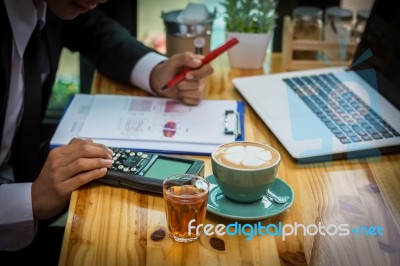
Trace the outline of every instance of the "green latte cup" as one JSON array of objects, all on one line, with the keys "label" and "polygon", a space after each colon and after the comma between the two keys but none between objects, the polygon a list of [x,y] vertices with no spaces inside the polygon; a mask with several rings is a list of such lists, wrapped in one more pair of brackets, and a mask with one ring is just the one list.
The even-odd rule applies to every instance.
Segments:
[{"label": "green latte cup", "polygon": [[214,149],[211,155],[212,167],[213,174],[218,185],[225,197],[231,200],[242,203],[250,203],[260,200],[263,196],[268,188],[272,185],[276,178],[281,159],[280,153],[275,149],[268,145],[255,142],[240,141],[242,142],[234,142],[223,144]]}]

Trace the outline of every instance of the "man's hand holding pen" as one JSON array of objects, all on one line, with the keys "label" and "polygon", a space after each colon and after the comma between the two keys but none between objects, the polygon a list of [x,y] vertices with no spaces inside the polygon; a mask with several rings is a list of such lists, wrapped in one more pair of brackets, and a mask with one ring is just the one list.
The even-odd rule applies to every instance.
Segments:
[{"label": "man's hand holding pen", "polygon": [[[198,105],[204,97],[206,81],[205,78],[213,73],[213,67],[209,64],[202,64],[201,60],[205,57],[188,52],[179,54],[175,55],[169,58],[169,60],[163,62],[156,66],[153,70],[150,77],[150,83],[156,95],[178,99],[184,103],[190,105]],[[186,69],[190,69],[189,71],[185,71],[184,79],[172,87],[165,90],[161,89],[172,79]]]},{"label": "man's hand holding pen", "polygon": [[193,53],[185,53],[174,56],[154,68],[151,74],[150,80],[152,88],[158,95],[170,97],[179,99],[186,104],[195,105],[199,104],[204,95],[205,87],[205,77],[212,74],[213,70],[209,63],[223,53],[240,42],[235,36],[225,43],[213,50],[204,57],[192,54]]}]

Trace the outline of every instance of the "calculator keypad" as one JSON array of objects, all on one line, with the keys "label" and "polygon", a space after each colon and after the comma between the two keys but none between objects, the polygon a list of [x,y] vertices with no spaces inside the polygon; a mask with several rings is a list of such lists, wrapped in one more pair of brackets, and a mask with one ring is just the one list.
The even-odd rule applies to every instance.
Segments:
[{"label": "calculator keypad", "polygon": [[137,174],[150,160],[153,154],[142,152],[135,152],[128,149],[110,148],[113,152],[112,159],[113,159],[113,163],[110,169],[117,171],[128,173]]}]

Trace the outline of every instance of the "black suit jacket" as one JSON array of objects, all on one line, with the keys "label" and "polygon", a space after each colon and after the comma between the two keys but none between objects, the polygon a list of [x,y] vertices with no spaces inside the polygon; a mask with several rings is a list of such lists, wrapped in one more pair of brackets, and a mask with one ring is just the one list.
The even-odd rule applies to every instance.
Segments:
[{"label": "black suit jacket", "polygon": [[[153,50],[143,45],[134,38],[121,26],[116,22],[107,17],[100,10],[93,10],[74,19],[69,21],[64,21],[58,18],[48,9],[46,20],[46,28],[47,42],[50,60],[50,75],[42,88],[37,88],[42,90],[42,105],[41,110],[42,118],[45,113],[57,70],[60,54],[63,47],[69,48],[72,51],[78,51],[83,55],[102,73],[107,75],[111,78],[124,83],[129,83],[131,70],[140,58]],[[13,36],[8,17],[4,4],[4,1],[0,1],[0,55],[1,59],[0,64],[0,139],[2,139],[5,115],[7,108],[7,102],[9,91],[11,62],[12,40]],[[29,174],[29,177],[23,176],[19,176],[18,169],[29,163],[29,159],[25,159],[13,148],[12,153],[12,162],[16,176],[16,180],[31,180],[38,175],[42,165],[38,165],[33,173]],[[16,138],[12,147],[18,146],[18,138]],[[22,117],[22,123],[30,117]],[[40,149],[37,147],[26,147],[32,149]]]}]

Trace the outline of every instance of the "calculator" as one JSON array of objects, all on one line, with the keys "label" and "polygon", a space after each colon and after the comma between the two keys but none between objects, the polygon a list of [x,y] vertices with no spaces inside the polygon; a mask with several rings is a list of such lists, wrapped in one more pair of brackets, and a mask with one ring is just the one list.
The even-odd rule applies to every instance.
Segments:
[{"label": "calculator", "polygon": [[162,194],[162,183],[166,178],[175,174],[195,174],[204,177],[204,161],[184,157],[167,155],[120,148],[114,148],[110,148],[113,152],[113,164],[107,171],[106,175],[97,181],[118,186],[135,189],[148,192]]}]

